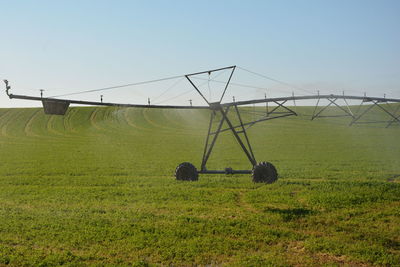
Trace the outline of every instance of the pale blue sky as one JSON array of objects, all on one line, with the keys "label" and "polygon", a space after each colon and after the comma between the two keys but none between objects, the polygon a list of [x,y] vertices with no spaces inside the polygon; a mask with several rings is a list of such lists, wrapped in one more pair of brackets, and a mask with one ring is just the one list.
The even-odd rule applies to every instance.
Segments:
[{"label": "pale blue sky", "polygon": [[[237,65],[294,84],[307,90],[337,93],[343,90],[358,95],[365,91],[370,95],[400,97],[400,1],[339,1],[118,1],[5,1],[1,2],[0,29],[1,34],[0,51],[0,78],[10,80],[14,93],[38,94],[38,88],[45,88],[47,95],[51,95],[171,76],[231,65]],[[132,98],[126,91],[104,92],[107,99],[131,103],[142,102],[147,95],[154,97],[164,90],[164,86],[134,89],[144,98]],[[25,106],[34,106],[35,103],[18,100],[8,100],[5,94],[0,93],[0,107]],[[272,95],[286,94],[293,89],[266,81],[265,86],[273,89]],[[253,80],[257,86],[264,86],[261,80]],[[190,89],[188,84],[183,83],[181,90]],[[246,83],[252,84],[251,78],[246,77]],[[164,97],[173,97],[174,93],[167,93]],[[255,92],[250,97],[259,97]]]}]

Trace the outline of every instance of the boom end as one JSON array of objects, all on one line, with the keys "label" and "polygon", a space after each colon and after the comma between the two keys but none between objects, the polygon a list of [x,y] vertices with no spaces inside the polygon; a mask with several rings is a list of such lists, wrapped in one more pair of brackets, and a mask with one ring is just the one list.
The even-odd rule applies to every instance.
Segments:
[{"label": "boom end", "polygon": [[4,79],[3,82],[5,83],[6,87],[6,93],[10,98],[9,90],[11,89],[11,85],[10,87],[8,80]]}]

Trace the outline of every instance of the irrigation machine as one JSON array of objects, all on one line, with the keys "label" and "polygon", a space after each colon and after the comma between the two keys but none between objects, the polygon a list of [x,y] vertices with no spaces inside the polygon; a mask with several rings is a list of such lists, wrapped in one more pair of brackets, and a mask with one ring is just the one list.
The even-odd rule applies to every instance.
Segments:
[{"label": "irrigation machine", "polygon": [[[191,163],[185,162],[178,165],[175,171],[176,180],[193,181],[198,180],[199,174],[251,174],[253,182],[272,183],[278,179],[278,172],[274,165],[267,161],[257,161],[253,151],[247,130],[254,125],[261,122],[298,115],[292,107],[287,106],[288,102],[296,105],[296,101],[307,100],[316,100],[316,104],[310,120],[325,117],[332,117],[345,116],[351,119],[349,126],[360,123],[386,123],[386,128],[400,122],[400,104],[389,105],[395,103],[399,103],[400,99],[381,97],[359,96],[340,94],[314,94],[298,96],[281,97],[256,99],[241,101],[223,102],[224,97],[229,87],[234,71],[238,68],[260,76],[280,82],[266,76],[235,66],[221,68],[144,82],[84,91],[78,93],[92,92],[148,83],[180,77],[184,77],[207,105],[198,106],[188,105],[152,105],[149,100],[147,104],[128,104],[103,102],[103,95],[100,102],[65,99],[54,97],[43,97],[43,90],[40,97],[11,94],[9,82],[5,79],[6,93],[10,99],[17,99],[41,101],[46,115],[64,115],[68,109],[70,104],[106,106],[160,109],[205,109],[210,111],[210,119],[205,141],[201,164],[199,170]],[[228,167],[222,170],[208,170],[207,163],[220,134],[227,131],[231,132],[250,163],[250,168],[246,170],[239,170]],[[228,71],[229,75],[218,101],[211,102],[198,87],[193,80],[200,75],[216,73],[214,72]],[[243,110],[241,106],[257,105],[263,103],[272,105],[261,117],[248,121],[244,121],[242,116]],[[374,107],[379,109],[385,113],[389,119],[385,121],[360,122],[360,119]],[[342,112],[342,115],[324,115],[324,111],[330,107],[335,107]],[[353,111],[354,107],[348,104],[349,100],[361,102],[357,110]],[[320,106],[321,100],[327,100],[328,104]],[[360,107],[365,103],[370,104],[361,111]],[[343,104],[337,104],[340,99]]]}]

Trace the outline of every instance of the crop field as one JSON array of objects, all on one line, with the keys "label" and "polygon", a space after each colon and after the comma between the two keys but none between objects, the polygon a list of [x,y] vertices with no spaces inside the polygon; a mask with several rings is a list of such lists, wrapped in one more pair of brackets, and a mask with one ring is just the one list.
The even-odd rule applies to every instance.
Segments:
[{"label": "crop field", "polygon": [[[175,181],[174,170],[179,163],[189,161],[199,168],[209,117],[208,111],[152,110],[148,109],[88,107],[71,107],[66,116],[44,116],[43,109],[36,108],[0,109],[0,266],[57,266],[61,265],[82,266],[130,266],[322,266],[400,266],[400,127],[395,125],[386,129],[381,125],[371,124],[348,126],[349,118],[322,118],[311,121],[307,116],[289,117],[258,124],[248,129],[257,161],[271,161],[278,168],[279,178],[275,184],[252,183],[250,175],[200,175],[198,182]],[[218,141],[210,159],[209,169],[247,169],[251,167],[230,133],[225,132]],[[312,113],[312,107],[297,107],[303,113]]]}]

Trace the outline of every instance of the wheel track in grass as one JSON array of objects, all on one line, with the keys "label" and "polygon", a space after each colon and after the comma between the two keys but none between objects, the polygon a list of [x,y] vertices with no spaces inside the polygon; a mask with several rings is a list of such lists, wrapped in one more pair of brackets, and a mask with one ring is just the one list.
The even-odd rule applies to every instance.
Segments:
[{"label": "wheel track in grass", "polygon": [[[125,121],[123,114],[121,114],[120,110],[114,108],[106,107],[107,108],[102,107],[98,107],[93,110],[90,116],[90,123],[98,132],[91,132],[90,135],[93,136],[98,136],[99,132],[113,134],[117,133],[128,136],[132,136],[136,135],[136,132],[134,133],[126,131],[126,128],[122,127],[125,123],[127,125],[126,119]],[[100,125],[100,121],[106,123],[104,127]],[[123,122],[122,123],[120,117],[122,117]],[[101,116],[102,113],[102,118]]]},{"label": "wheel track in grass", "polygon": [[68,140],[77,140],[81,137],[78,136],[75,136],[67,133],[64,122],[65,118],[64,117],[62,123],[61,121],[62,127],[62,131],[60,128],[59,130],[56,128],[59,128],[55,126],[56,121],[54,120],[60,115],[51,115],[49,120],[47,122],[46,128],[49,133],[56,135],[57,136],[52,136],[52,138],[57,138],[57,140],[61,140],[58,138],[68,138]]},{"label": "wheel track in grass", "polygon": [[[192,117],[196,115],[198,115],[202,118],[199,120],[201,120],[200,124],[204,125],[206,127],[208,126],[210,118],[210,113],[205,114],[207,115],[202,114],[204,113],[204,111],[196,110],[189,110],[188,113],[189,111],[192,115]],[[187,121],[187,117],[182,114],[182,112],[178,112],[179,116],[181,117],[183,121]],[[202,128],[204,127],[200,127],[198,128]]]},{"label": "wheel track in grass", "polygon": [[135,128],[139,130],[141,130],[137,132],[145,131],[149,133],[152,133],[156,130],[153,128],[161,129],[161,131],[164,131],[169,133],[172,132],[161,125],[158,124],[149,118],[146,109],[139,109],[140,113],[138,112],[134,112],[140,114],[134,114],[138,117],[139,115],[144,120],[142,121],[151,127],[146,127],[140,126],[131,120],[129,115],[129,111],[134,110],[136,109],[129,109],[128,107],[124,113],[124,117],[128,125]]},{"label": "wheel track in grass", "polygon": [[97,115],[99,111],[99,107],[96,107],[92,112],[90,116],[90,122],[92,126],[98,130],[104,131],[104,128],[100,127],[97,123],[96,121]]},{"label": "wheel track in grass", "polygon": [[[31,144],[32,140],[36,140],[39,136],[39,138],[44,138],[48,139],[48,137],[39,135],[32,132],[32,134],[28,128],[33,122],[36,116],[40,115],[40,108],[39,110],[32,112],[31,116],[29,116],[25,123],[23,125],[23,129],[21,132],[25,136],[29,138],[18,139],[21,141],[17,142],[13,142],[7,141],[3,142],[3,143],[19,145],[27,144]],[[13,122],[19,123],[18,122],[17,118],[22,115],[26,112],[26,109],[15,110],[15,112],[10,112],[14,110],[10,109],[7,113],[7,114],[11,113],[4,124],[6,127],[4,128],[0,126],[1,128],[1,135],[4,135],[15,140],[16,139],[20,137],[18,136],[13,136],[9,134],[8,133],[8,126]],[[30,138],[28,137],[33,137],[34,139]]]},{"label": "wheel track in grass", "polygon": [[85,122],[81,122],[79,119],[83,110],[81,110],[77,107],[78,108],[75,108],[73,113],[71,114],[70,115],[68,119],[68,124],[72,133],[77,135],[77,136],[81,137],[82,135],[81,131],[77,127],[77,125],[83,124]]},{"label": "wheel track in grass", "polygon": [[[78,113],[78,108],[74,108],[76,107],[72,108],[71,108],[69,112],[68,111],[67,116],[64,116],[64,126],[67,131],[69,131],[74,134],[78,134],[80,133],[75,130],[77,129],[74,129],[71,123],[71,119],[74,115]],[[78,136],[80,136],[79,134]]]},{"label": "wheel track in grass", "polygon": [[[151,134],[155,132],[154,128],[150,122],[145,118],[143,114],[143,110],[131,108],[125,108],[122,113],[120,112],[118,113],[119,117],[119,123],[122,123],[127,126],[123,129],[125,130],[127,135],[132,136],[143,136],[143,133],[147,134]],[[129,112],[132,111],[139,111],[132,115],[143,120],[143,123],[134,123],[130,117]],[[144,127],[139,125],[144,125],[142,124],[146,124],[150,127]],[[130,131],[133,127],[135,130],[134,132]]]},{"label": "wheel track in grass", "polygon": [[[11,110],[8,110],[0,116],[0,134],[3,135],[2,133],[3,131],[3,126],[6,125],[9,119],[9,115],[11,112]],[[12,117],[12,114],[11,115]]]},{"label": "wheel track in grass", "polygon": [[138,115],[136,116],[141,116],[144,120],[143,111],[141,110],[131,108],[127,108],[125,112],[124,113],[125,121],[126,119],[127,123],[133,127],[135,127],[140,130],[150,132],[154,130],[148,127],[140,126],[132,121],[129,117],[130,117],[128,113],[130,112],[128,111],[140,111],[140,113],[138,112],[134,112],[137,113],[132,116]]},{"label": "wheel track in grass", "polygon": [[[34,112],[26,123],[24,127],[24,132],[27,137],[32,137],[37,138],[44,139],[48,141],[55,141],[59,140],[57,136],[52,136],[51,133],[51,129],[49,129],[49,124],[52,119],[54,115],[43,115],[42,111],[43,110],[39,109],[35,112]],[[41,115],[45,116],[44,117],[45,129],[44,127],[45,131],[43,134],[35,133],[32,126],[35,124],[35,120]],[[51,117],[46,117],[49,116]]]},{"label": "wheel track in grass", "polygon": [[54,121],[56,117],[55,116],[57,115],[51,115],[50,119],[47,122],[46,128],[48,132],[54,134],[58,136],[64,136],[62,137],[68,136],[64,133],[62,133],[55,129],[54,124],[55,122]]},{"label": "wheel track in grass", "polygon": [[2,123],[1,123],[4,118],[6,118],[11,111],[11,109],[8,110],[1,115],[0,116],[0,127],[2,127]]},{"label": "wheel track in grass", "polygon": [[78,115],[79,113],[80,107],[74,107],[70,109],[69,110],[67,114],[63,116],[63,126],[65,131],[68,138],[81,142],[86,143],[87,139],[87,137],[81,133],[81,132],[74,128],[72,121],[75,121],[74,117]]},{"label": "wheel track in grass", "polygon": [[[147,119],[148,119],[157,127],[161,128],[166,131],[170,133],[172,132],[175,133],[182,134],[186,134],[187,132],[186,130],[181,128],[182,127],[167,126],[172,124],[167,122],[171,120],[172,119],[165,117],[163,110],[164,111],[162,108],[157,115],[159,115],[160,116],[156,119],[151,119],[148,115]],[[164,122],[168,123],[167,124],[167,125],[162,124],[162,122]],[[175,125],[177,124],[175,123],[174,123]],[[162,121],[160,122],[157,121]]]},{"label": "wheel track in grass", "polygon": [[109,116],[111,119],[113,128],[112,126],[112,128],[120,132],[120,133],[123,132],[128,135],[131,136],[132,134],[132,132],[126,132],[126,120],[124,119],[123,112],[124,114],[123,108],[116,108],[112,110],[110,110]]},{"label": "wheel track in grass", "polygon": [[140,130],[149,131],[149,129],[147,128],[141,127],[134,123],[133,123],[129,117],[128,112],[133,109],[127,108],[126,108],[123,113],[124,118],[126,122],[128,125],[129,126],[136,129]]},{"label": "wheel track in grass", "polygon": [[13,138],[17,138],[13,136],[9,134],[8,135],[7,129],[13,122],[17,122],[17,118],[23,114],[23,109],[21,109],[14,112],[12,112],[8,118],[7,118],[5,123],[2,126],[1,133],[4,137]]},{"label": "wheel track in grass", "polygon": [[[196,121],[196,127],[192,127],[194,120],[190,120],[188,124],[188,116],[194,117],[193,113],[198,111],[191,110],[187,110],[187,111],[184,115],[182,111],[183,110],[176,110],[175,112],[180,119],[180,123],[174,121],[174,123],[180,127],[183,131],[189,134],[195,135],[199,135],[203,136],[206,133],[209,122],[209,115],[205,121],[205,119],[203,115],[200,122]],[[167,119],[168,117],[170,121],[171,120],[168,116]],[[201,125],[200,127],[198,126]]]},{"label": "wheel track in grass", "polygon": [[33,113],[27,121],[24,126],[24,132],[26,136],[35,137],[41,137],[41,136],[33,132],[32,128],[32,124],[35,118],[36,117],[38,116],[41,110],[39,108],[37,111]]},{"label": "wheel track in grass", "polygon": [[[180,123],[178,123],[176,119],[171,119],[171,110],[162,109],[162,114],[163,118],[171,124],[175,125],[177,128],[178,129],[184,129],[186,130],[184,126],[185,126],[184,124]],[[165,114],[168,112],[170,114]]]},{"label": "wheel track in grass", "polygon": [[117,114],[118,121],[121,126],[122,124],[122,129],[123,129],[129,133],[130,135],[134,134],[136,135],[142,131],[146,131],[146,129],[145,128],[141,128],[137,125],[134,123],[130,121],[128,121],[127,110],[130,108],[121,108],[121,109]]},{"label": "wheel track in grass", "polygon": [[[44,115],[45,123],[46,124],[45,129],[46,133],[42,134],[35,133],[31,125],[35,123],[35,119],[41,114],[41,109],[38,110],[38,111],[32,114],[32,115],[25,125],[24,130],[26,136],[28,136],[36,138],[46,139],[48,141],[60,143],[62,139],[66,137],[75,139],[80,137],[78,137],[73,135],[68,135],[68,134],[57,131],[53,125],[54,123],[54,119],[55,119],[57,115]],[[63,124],[64,129],[65,129],[64,120],[65,120],[65,116],[64,115]],[[56,136],[52,135],[50,134],[55,134]],[[46,118],[48,118],[47,120],[46,122]],[[65,141],[68,142],[68,140]]]},{"label": "wheel track in grass", "polygon": [[[97,107],[83,107],[85,108],[78,109],[78,111],[71,116],[70,123],[72,128],[75,133],[79,133],[80,136],[91,136],[95,135],[98,131],[90,131],[95,127],[92,127],[91,120],[91,116],[96,108],[99,108]],[[102,127],[100,126],[98,125],[98,127]]]},{"label": "wheel track in grass", "polygon": [[[131,118],[129,117],[133,116],[141,118],[145,124],[146,123],[151,127],[151,126],[148,121],[147,122],[141,112],[135,112],[140,110],[136,108],[123,108],[123,110],[122,110],[116,114],[117,118],[117,123],[122,126],[121,127],[117,129],[125,131],[125,134],[129,136],[143,136],[143,134],[147,135],[150,133],[154,133],[154,128],[145,127],[138,123],[133,122]],[[132,116],[128,113],[134,110],[134,114]]]},{"label": "wheel track in grass", "polygon": [[119,116],[120,118],[121,109],[117,108],[110,108],[112,109],[107,109],[107,119],[109,123],[108,127],[109,131],[115,132],[116,131],[121,134],[122,133],[123,133],[130,136],[131,134],[127,132],[128,133],[123,132],[123,126],[120,121]]},{"label": "wheel track in grass", "polygon": [[[162,115],[165,120],[169,122],[169,124],[172,124],[176,126],[175,128],[170,128],[173,129],[177,129],[174,131],[178,131],[183,134],[199,135],[203,135],[203,133],[199,133],[196,129],[192,128],[183,122],[184,120],[184,118],[179,111],[175,111],[175,114],[179,113],[178,114],[173,120],[171,117],[171,113],[170,115],[165,112],[171,112],[171,110],[162,109]],[[182,122],[178,122],[179,121],[180,121]]]},{"label": "wheel track in grass", "polygon": [[14,117],[16,112],[11,112],[11,110],[8,112],[7,112],[1,116],[0,121],[1,125],[1,135],[7,137],[5,133],[6,131],[7,125],[12,118]]},{"label": "wheel track in grass", "polygon": [[[132,109],[126,108],[122,113],[120,117],[124,121],[123,123],[130,127],[136,128],[138,130],[134,132],[126,132],[127,135],[132,136],[137,136],[137,134],[139,134],[143,132],[150,133],[154,133],[155,129],[153,128],[161,129],[158,131],[166,132],[166,134],[172,133],[169,131],[161,127],[156,123],[151,120],[147,115],[146,109],[139,109],[140,113],[135,116],[139,117],[140,116],[143,120],[143,124],[146,123],[150,127],[146,127],[140,126],[132,121],[129,117],[129,111],[135,110],[136,109]],[[121,123],[120,119],[119,121],[117,122]],[[120,128],[117,129],[120,130]]]},{"label": "wheel track in grass", "polygon": [[143,109],[142,112],[142,114],[144,118],[146,121],[147,122],[155,128],[158,129],[166,130],[164,129],[166,128],[152,121],[148,116],[148,109]]},{"label": "wheel track in grass", "polygon": [[[114,133],[117,129],[120,133],[120,128],[113,127],[110,121],[109,126],[105,127],[101,127],[98,122],[100,120],[106,121],[112,118],[110,115],[114,110],[105,107],[102,114],[104,118],[101,118],[101,112],[103,108],[99,107],[94,108],[89,114],[87,120],[90,124],[95,130],[91,132],[85,132],[85,136],[81,135],[81,132],[74,127],[72,122],[76,122],[78,120],[74,117],[78,116],[81,109],[75,107],[70,109],[66,116],[63,117],[63,121],[62,123],[65,133],[60,133],[59,131],[57,138],[63,137],[66,138],[80,142],[86,142],[88,136],[96,137],[101,130],[101,132]],[[48,127],[53,127],[50,123]],[[132,135],[131,133],[127,133],[127,135]],[[54,131],[58,131],[55,128]]]},{"label": "wheel track in grass", "polygon": [[[102,130],[109,133],[115,134],[115,132],[118,132],[118,134],[122,134],[128,136],[133,136],[137,133],[127,132],[123,125],[123,124],[127,124],[127,123],[123,117],[124,117],[124,115],[122,109],[116,108],[105,108],[104,110],[103,117],[103,121],[107,122],[107,127],[102,127]],[[122,123],[121,121],[121,116],[123,121]]]},{"label": "wheel track in grass", "polygon": [[143,115],[147,122],[152,125],[157,129],[159,129],[163,131],[163,132],[167,132],[167,133],[172,135],[175,134],[186,134],[180,129],[174,128],[165,126],[154,121],[150,118],[149,117],[148,113],[148,109],[143,109]]},{"label": "wheel track in grass", "polygon": [[[121,129],[117,127],[113,126],[113,124],[118,124],[118,121],[116,122],[115,116],[118,116],[118,114],[115,114],[115,110],[113,108],[109,108],[97,107],[92,113],[90,117],[90,121],[92,126],[98,130],[104,133],[115,133],[116,131],[121,132]],[[100,120],[107,123],[107,127],[100,126],[99,122]],[[100,111],[103,111],[102,115],[102,119],[100,116]]]},{"label": "wheel track in grass", "polygon": [[[67,114],[63,116],[63,120],[62,125],[63,125],[64,133],[58,133],[64,136],[62,137],[66,137],[71,140],[72,139],[83,142],[85,142],[86,138],[80,132],[80,131],[75,128],[72,123],[72,122],[77,120],[73,118],[79,114],[80,108],[78,107],[74,107],[69,110]],[[93,115],[94,110],[89,117],[89,121],[93,127],[94,126],[91,120],[91,116]]]},{"label": "wheel track in grass", "polygon": [[260,211],[255,208],[249,203],[244,200],[244,196],[246,192],[245,192],[241,190],[234,190],[234,200],[236,205],[241,208],[251,213],[260,213]]},{"label": "wheel track in grass", "polygon": [[131,109],[127,108],[123,111],[123,115],[124,119],[129,127],[137,129],[141,129],[138,126],[131,121],[130,120],[128,116],[128,111]]}]

